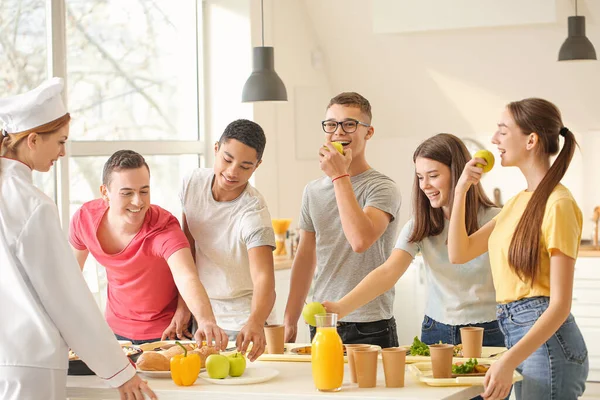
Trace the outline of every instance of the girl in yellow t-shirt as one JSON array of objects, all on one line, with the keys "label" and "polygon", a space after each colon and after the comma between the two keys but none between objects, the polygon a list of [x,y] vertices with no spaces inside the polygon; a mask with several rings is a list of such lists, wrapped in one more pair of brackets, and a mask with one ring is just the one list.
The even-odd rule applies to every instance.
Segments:
[{"label": "girl in yellow t-shirt", "polygon": [[[502,115],[492,141],[499,149],[502,166],[517,166],[527,180],[527,189],[512,198],[497,216],[474,233],[468,236],[465,226],[465,195],[470,186],[479,182],[484,171],[475,164],[485,164],[484,160],[477,158],[467,163],[456,187],[448,241],[449,256],[452,263],[463,263],[489,250],[490,260],[496,293],[498,321],[509,351],[489,369],[485,377],[483,398],[488,399],[501,399],[509,394],[515,368],[524,376],[524,380],[515,384],[516,399],[575,399],[583,394],[589,369],[587,348],[573,317],[570,313],[575,260],[577,256],[582,228],[582,214],[568,189],[559,183],[569,166],[577,144],[573,133],[563,126],[560,112],[555,105],[543,99],[530,98],[508,104]],[[564,138],[563,149],[559,152],[559,136]],[[550,157],[558,153],[556,160],[551,164]]]}]

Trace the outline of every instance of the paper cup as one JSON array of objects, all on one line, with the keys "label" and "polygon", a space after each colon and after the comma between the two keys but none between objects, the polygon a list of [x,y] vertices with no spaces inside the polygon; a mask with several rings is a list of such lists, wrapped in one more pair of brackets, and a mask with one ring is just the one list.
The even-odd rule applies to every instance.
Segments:
[{"label": "paper cup", "polygon": [[285,349],[284,344],[284,325],[269,325],[264,327],[267,349],[268,354],[283,354]]},{"label": "paper cup", "polygon": [[460,330],[462,345],[462,354],[464,358],[480,358],[482,354],[482,348],[484,328],[478,327],[461,327]]},{"label": "paper cup", "polygon": [[433,375],[433,378],[451,378],[452,370],[452,361],[454,349],[454,346],[450,344],[435,344],[429,346],[430,351]]},{"label": "paper cup", "polygon": [[407,348],[393,347],[382,349],[382,355],[386,387],[394,387],[392,388],[404,387],[406,354]]},{"label": "paper cup", "polygon": [[353,356],[358,386],[360,388],[371,388],[376,386],[377,376],[377,367],[378,349],[370,347],[366,348],[355,348]]},{"label": "paper cup", "polygon": [[351,375],[351,382],[353,383],[357,383],[357,380],[355,367],[353,354],[355,349],[360,348],[368,348],[372,345],[366,344],[345,344],[347,356],[348,358],[348,363]]}]

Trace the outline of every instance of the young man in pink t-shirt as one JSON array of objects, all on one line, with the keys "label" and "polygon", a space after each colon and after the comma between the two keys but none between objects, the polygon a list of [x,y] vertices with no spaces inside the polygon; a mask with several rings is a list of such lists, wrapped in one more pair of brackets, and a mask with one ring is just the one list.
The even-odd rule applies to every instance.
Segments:
[{"label": "young man in pink t-shirt", "polygon": [[105,314],[108,323],[118,338],[140,343],[190,335],[187,329],[191,311],[198,323],[196,341],[206,340],[210,343],[214,339],[217,347],[225,349],[228,339],[226,333],[218,327],[206,292],[199,279],[186,236],[180,228],[178,220],[166,210],[150,203],[150,170],[143,157],[139,154],[129,150],[121,150],[112,155],[104,166],[101,192],[103,197],[86,203],[72,216],[69,239],[81,269],[90,253],[106,269],[108,284],[108,299]]}]

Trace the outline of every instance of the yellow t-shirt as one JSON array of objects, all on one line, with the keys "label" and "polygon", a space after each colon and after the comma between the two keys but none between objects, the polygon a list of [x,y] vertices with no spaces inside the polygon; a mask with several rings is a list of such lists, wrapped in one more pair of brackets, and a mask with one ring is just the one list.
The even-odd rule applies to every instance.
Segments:
[{"label": "yellow t-shirt", "polygon": [[582,213],[569,190],[560,183],[550,195],[546,205],[542,226],[541,243],[540,271],[532,288],[529,282],[524,282],[514,273],[509,264],[508,256],[511,240],[517,225],[533,193],[524,191],[509,200],[504,206],[502,210],[494,219],[496,223],[488,243],[490,262],[496,294],[496,302],[501,303],[506,303],[525,298],[550,295],[550,250],[556,249],[568,256],[575,259],[578,253],[582,230]]}]

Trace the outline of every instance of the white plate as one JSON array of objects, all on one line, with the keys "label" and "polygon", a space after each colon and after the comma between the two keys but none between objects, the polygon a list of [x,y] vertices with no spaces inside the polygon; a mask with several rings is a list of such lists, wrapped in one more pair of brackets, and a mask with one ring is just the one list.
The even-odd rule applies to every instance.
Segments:
[{"label": "white plate", "polygon": [[145,376],[149,378],[171,378],[171,372],[169,371],[147,371],[139,370],[138,368],[137,373],[138,373]]},{"label": "white plate", "polygon": [[231,377],[229,376],[223,379],[210,379],[207,372],[201,372],[199,377],[211,383],[225,385],[239,385],[261,383],[272,379],[279,374],[278,370],[271,368],[254,367],[252,368],[247,368],[242,376],[238,377]]},{"label": "white plate", "polygon": [[[169,371],[145,371],[138,369],[137,368],[137,373],[138,373],[145,376],[149,378],[165,378],[170,379],[171,377],[171,372]],[[205,371],[205,368],[202,368],[201,371]]]}]

